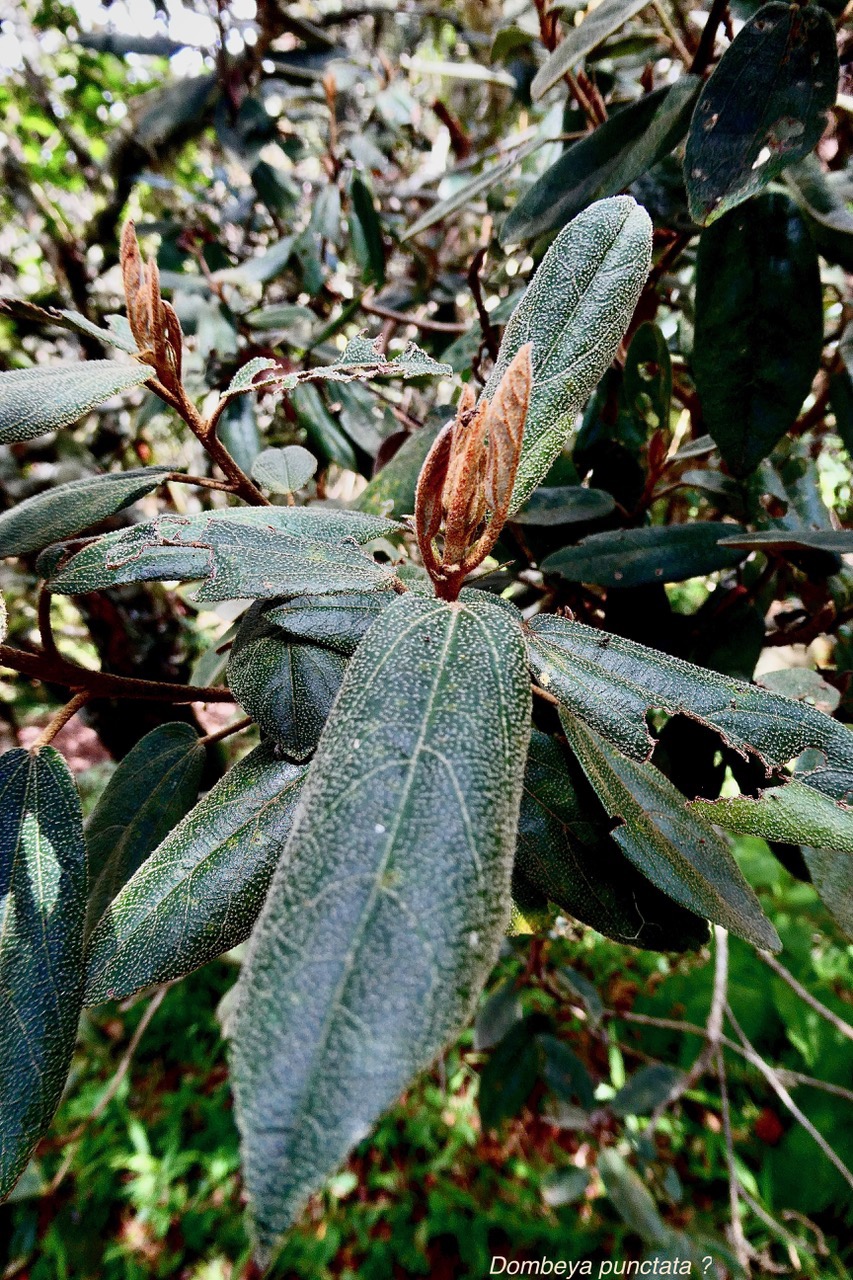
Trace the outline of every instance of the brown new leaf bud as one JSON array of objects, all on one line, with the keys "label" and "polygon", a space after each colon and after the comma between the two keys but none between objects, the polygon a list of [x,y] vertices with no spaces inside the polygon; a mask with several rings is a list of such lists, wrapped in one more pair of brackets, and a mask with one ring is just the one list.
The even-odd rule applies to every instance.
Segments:
[{"label": "brown new leaf bud", "polygon": [[528,343],[521,347],[504,373],[488,411],[487,424],[489,444],[485,483],[486,502],[493,514],[493,522],[498,521],[503,524],[507,515],[520,458],[524,429],[532,383],[532,344]]},{"label": "brown new leaf bud", "polygon": [[183,342],[180,324],[173,308],[161,298],[158,267],[153,260],[145,264],[141,256],[133,222],[129,219],[123,227],[120,246],[120,260],[127,306],[128,322],[140,352],[139,358],[153,366],[161,383],[176,395],[182,397],[181,375]]}]

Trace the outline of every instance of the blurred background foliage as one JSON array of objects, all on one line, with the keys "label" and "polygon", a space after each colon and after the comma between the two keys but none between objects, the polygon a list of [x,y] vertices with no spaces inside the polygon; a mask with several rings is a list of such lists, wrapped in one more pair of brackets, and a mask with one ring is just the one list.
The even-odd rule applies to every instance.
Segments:
[{"label": "blurred background foliage", "polygon": [[[695,61],[710,9],[722,18],[719,52],[759,6],[662,1],[639,8],[588,57],[585,70],[534,102],[530,85],[558,35],[554,17],[524,0],[317,3],[21,0],[0,26],[0,292],[98,319],[119,309],[118,227],[129,212],[192,341],[188,383],[199,398],[224,387],[247,358],[273,354],[297,366],[330,359],[362,327],[395,352],[411,337],[463,379],[481,379],[498,335],[555,230],[594,197],[607,150],[550,179],[551,168],[598,125],[676,82]],[[754,1058],[767,1062],[846,1165],[852,1165],[850,1040],[744,944],[730,942],[729,1001],[744,1037],[725,1046],[725,1092],[712,1073],[696,1080],[674,1108],[659,1108],[700,1051],[714,976],[708,953],[671,958],[621,947],[551,911],[543,931],[536,898],[505,953],[474,1030],[389,1114],[293,1232],[275,1272],[278,1277],[484,1276],[495,1253],[516,1259],[682,1258],[737,1276],[744,1256],[758,1275],[845,1276],[852,1256],[850,1188],[775,1094]],[[663,158],[624,181],[655,218],[656,263],[629,350],[589,403],[578,439],[500,546],[492,582],[524,607],[542,593],[583,619],[727,673],[759,678],[849,718],[853,635],[853,577],[824,536],[849,520],[853,404],[850,269],[853,264],[853,42],[840,2],[822,5],[839,24],[842,90],[819,147],[747,208],[775,199],[820,252],[818,347],[788,435],[743,467],[703,417],[712,410],[692,344],[711,307],[697,309],[697,274],[716,241],[693,222],[677,158]],[[241,1215],[237,1149],[217,1014],[240,956],[213,963],[177,987],[84,1014],[79,1055],[55,1126],[0,1217],[2,1277],[227,1280],[254,1275]],[[306,494],[406,514],[419,464],[456,391],[451,384],[301,386],[288,402],[240,397],[219,431],[245,469],[266,444],[304,443],[320,462]],[[56,604],[67,653],[118,673],[215,683],[234,610],[198,611],[182,592],[142,583]],[[76,429],[2,451],[0,497],[4,506],[92,471],[156,463],[205,474],[207,459],[149,392],[129,408],[108,406]],[[853,950],[810,886],[799,849],[740,838],[735,851],[783,939],[789,974],[837,1017],[849,1016]],[[597,554],[576,545],[591,534],[636,530],[725,520],[779,533],[778,546],[749,558],[697,542],[661,584],[640,556],[633,584],[617,590]],[[172,708],[99,704],[59,739],[92,806],[116,761]],[[733,770],[744,789],[758,781],[696,724],[671,720],[654,759],[688,795],[717,795]],[[0,309],[0,368],[104,355],[98,340]],[[59,699],[59,690],[2,682],[0,708],[5,745],[26,742]],[[26,556],[0,569],[15,644],[36,642],[35,571]],[[797,366],[796,307],[769,295],[773,343]],[[218,502],[173,488],[138,504],[137,513]],[[509,211],[541,206],[544,180],[546,217],[502,234]],[[705,267],[710,284],[749,270],[748,257]],[[567,1],[554,7],[568,31],[586,7]],[[742,1191],[733,1235],[730,1198],[733,1172]]]}]

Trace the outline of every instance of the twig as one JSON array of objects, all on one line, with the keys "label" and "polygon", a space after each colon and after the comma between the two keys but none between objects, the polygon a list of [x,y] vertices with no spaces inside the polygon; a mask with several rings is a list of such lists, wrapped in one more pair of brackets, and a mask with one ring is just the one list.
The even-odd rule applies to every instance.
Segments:
[{"label": "twig", "polygon": [[469,326],[461,322],[448,322],[434,320],[428,317],[419,317],[415,315],[398,311],[367,300],[362,299],[360,308],[368,314],[402,324],[414,326],[424,331],[431,332],[461,334],[467,332]]},{"label": "twig", "polygon": [[784,1105],[812,1138],[826,1157],[839,1173],[851,1189],[853,1189],[853,1175],[825,1138],[798,1106],[780,1080],[774,1069],[764,1060],[744,1034],[727,1002],[726,1014],[740,1041],[746,1057],[758,1070]]},{"label": "twig", "polygon": [[52,595],[47,588],[46,583],[42,582],[39,589],[37,608],[37,616],[40,639],[46,654],[53,658],[61,659],[61,657],[52,628],[51,613]]},{"label": "twig", "polygon": [[79,692],[64,706],[59,710],[30,746],[29,751],[31,755],[36,755],[42,747],[49,745],[64,726],[91,698],[91,694],[84,690]]},{"label": "twig", "polygon": [[789,1256],[793,1265],[799,1273],[801,1269],[800,1261],[796,1251],[797,1247],[802,1247],[801,1242],[781,1224],[774,1219],[746,1189],[741,1185],[739,1189],[740,1196],[750,1210],[789,1250]]},{"label": "twig", "polygon": [[36,654],[5,645],[0,645],[0,665],[39,680],[60,685],[79,692],[86,692],[88,698],[120,698],[165,701],[176,703],[235,701],[231,691],[220,687],[187,686],[165,682],[158,682],[87,669],[64,658],[54,659],[45,654]]},{"label": "twig", "polygon": [[231,493],[235,492],[234,485],[229,481],[220,481],[207,477],[189,475],[181,472],[172,472],[164,477],[165,481],[192,485],[209,489],[223,491]]},{"label": "twig", "polygon": [[225,726],[225,727],[205,735],[199,739],[199,745],[209,745],[252,726],[255,722],[251,716],[246,716],[240,719]]},{"label": "twig", "polygon": [[853,1027],[821,1002],[814,996],[770,953],[759,950],[758,954],[762,961],[779,977],[811,1008],[832,1025],[837,1031],[848,1039],[853,1040]]},{"label": "twig", "polygon": [[699,75],[703,74],[713,59],[718,28],[725,18],[728,8],[728,0],[713,0],[712,6],[701,35],[697,50],[689,69],[692,74]]},{"label": "twig", "polygon": [[559,706],[561,701],[555,696],[549,692],[534,684],[531,685],[533,694],[550,703]]},{"label": "twig", "polygon": [[652,0],[652,6],[656,13],[663,28],[673,47],[687,68],[691,67],[693,60],[691,53],[687,48],[661,0]]},{"label": "twig", "polygon": [[743,1230],[739,1210],[740,1183],[735,1169],[733,1140],[724,1057],[722,1048],[718,1046],[716,1053],[716,1068],[720,1088],[721,1112],[726,1152],[729,1182],[729,1198],[732,1241],[738,1261],[745,1268],[749,1266],[749,1249]]},{"label": "twig", "polygon": [[487,246],[478,249],[473,258],[467,274],[467,281],[475,303],[485,345],[490,357],[493,362],[497,361],[499,346],[498,334],[490,318],[483,299],[480,276],[487,252]]}]

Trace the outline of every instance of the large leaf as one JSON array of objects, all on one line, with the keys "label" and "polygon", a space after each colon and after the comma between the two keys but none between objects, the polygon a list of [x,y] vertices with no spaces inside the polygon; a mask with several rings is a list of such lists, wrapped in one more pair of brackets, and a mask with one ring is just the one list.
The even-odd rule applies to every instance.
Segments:
[{"label": "large leaf", "polygon": [[637,762],[619,754],[583,723],[564,712],[560,715],[570,744],[609,816],[619,822],[612,836],[640,872],[665,893],[688,910],[709,919],[759,947],[780,951],[781,942],[729,851],[727,843],[695,809],[689,809],[684,796],[651,764]]},{"label": "large leaf", "polygon": [[601,0],[600,4],[589,12],[580,25],[569,29],[565,38],[548,58],[532,82],[531,91],[535,100],[541,97],[561,78],[614,32],[645,7],[645,0]]},{"label": "large leaf", "polygon": [[775,2],[764,5],[736,36],[703,88],[691,125],[685,157],[685,176],[691,214],[700,224],[742,202],[779,175],[786,166],[808,154],[818,142],[826,125],[826,113],[835,101],[839,71],[834,24],[828,14],[816,5],[803,6]]},{"label": "large leaf", "polygon": [[591,535],[574,545],[554,552],[541,562],[543,573],[558,575],[566,580],[593,583],[610,587],[632,587],[652,583],[674,582],[732,567],[744,559],[747,552],[719,544],[722,536],[740,531],[741,526],[710,521],[679,525],[655,526],[609,531]]},{"label": "large leaf", "polygon": [[571,145],[538,179],[509,214],[501,230],[501,242],[505,244],[529,239],[564,225],[595,200],[615,195],[627,188],[673,149],[685,135],[701,81],[696,76],[683,76],[673,86],[656,90],[618,111],[592,132]]},{"label": "large leaf", "polygon": [[234,641],[228,665],[228,683],[244,710],[253,717],[263,734],[272,739],[289,757],[303,761],[315,748],[345,671],[346,658],[329,648],[291,641],[260,606],[256,605],[249,610]]},{"label": "large leaf", "polygon": [[110,315],[105,317],[109,329],[102,328],[77,312],[49,307],[43,307],[28,300],[0,296],[0,313],[7,313],[26,322],[49,326],[53,326],[95,338],[103,344],[114,346],[131,354],[137,353],[138,348],[124,316]]},{"label": "large leaf", "polygon": [[696,310],[693,368],[706,424],[730,469],[738,476],[748,476],[792,426],[819,367],[823,335],[822,300],[819,265],[813,241],[795,204],[782,193],[764,193],[729,213],[704,231],[700,241],[696,275]]},{"label": "large leaf", "polygon": [[0,1199],[9,1194],[36,1144],[50,1122],[64,1086],[75,1041],[83,988],[83,940],[87,874],[80,805],[73,781],[63,758],[53,748],[45,747],[33,754],[21,749],[11,750],[0,759]]},{"label": "large leaf", "polygon": [[593,204],[564,228],[551,245],[527,291],[506,326],[498,356],[482,395],[492,401],[502,376],[522,345],[531,342],[533,378],[521,457],[509,511],[513,512],[523,505],[569,438],[577,415],[614,356],[638,301],[651,262],[651,224],[647,214],[630,197],[620,196]]},{"label": "large leaf", "polygon": [[51,543],[71,536],[102,521],[158,487],[170,472],[169,467],[151,467],[88,477],[57,486],[23,501],[0,515],[0,557],[22,555],[41,550]]},{"label": "large leaf", "polygon": [[568,914],[620,943],[656,950],[680,951],[697,948],[708,939],[707,923],[663,894],[622,855],[609,835],[611,824],[581,776],[575,775],[560,745],[551,737],[534,729],[528,756],[518,833],[516,871]]},{"label": "large leaf", "polygon": [[819,896],[848,940],[853,941],[853,859],[847,854],[840,854],[834,849],[806,847],[801,850],[812,882]]},{"label": "large leaf", "polygon": [[527,624],[531,667],[538,682],[556,695],[564,705],[620,751],[636,760],[648,760],[653,746],[645,715],[653,708],[687,715],[717,731],[727,743],[744,754],[755,753],[768,770],[781,768],[810,747],[819,750],[825,762],[813,772],[798,774],[800,782],[845,802],[853,797],[853,733],[844,725],[806,704],[659,652],[635,642],[562,618],[540,615]]},{"label": "large leaf", "polygon": [[853,531],[832,529],[802,530],[771,529],[729,536],[722,540],[722,545],[754,550],[769,550],[775,552],[789,551],[818,550],[842,554],[853,554]]},{"label": "large leaf", "polygon": [[262,745],[238,762],[164,839],[113,900],[90,938],[87,959],[86,1004],[124,998],[144,986],[180,977],[242,942],[251,931],[289,832],[305,769],[277,758],[272,748]]},{"label": "large leaf", "polygon": [[853,855],[853,811],[794,778],[782,786],[767,789],[757,797],[742,795],[712,801],[699,799],[693,802],[693,808],[713,823],[735,832],[793,844],[806,844],[840,851],[847,855]]},{"label": "large leaf", "polygon": [[87,927],[92,929],[111,900],[152,851],[195,803],[205,760],[205,750],[192,726],[186,723],[175,722],[158,726],[142,738],[122,760],[111,777],[86,825],[86,840],[92,884],[87,913]]},{"label": "large leaf", "polygon": [[849,272],[853,270],[853,212],[845,201],[843,190],[840,186],[846,176],[845,171],[825,173],[816,155],[809,155],[785,172],[785,181],[807,222],[819,251],[829,262],[836,263]]},{"label": "large leaf", "polygon": [[297,819],[250,947],[231,1028],[236,1112],[243,1144],[243,1164],[259,1252],[266,1258],[303,1205],[411,1080],[462,1027],[497,956],[510,911],[510,882],[530,713],[530,698],[518,625],[510,613],[485,599],[454,604],[408,595],[396,599],[371,628],[352,660],[308,775]]},{"label": "large leaf", "polygon": [[354,652],[364,635],[380,613],[387,607],[390,598],[384,593],[362,592],[349,592],[316,596],[299,596],[268,608],[265,615],[268,622],[273,623],[287,635],[301,641],[326,646],[348,656]]},{"label": "large leaf", "polygon": [[123,364],[108,361],[86,361],[72,365],[35,366],[31,368],[0,373],[0,444],[7,444],[30,439],[73,423],[97,405],[110,397],[144,382],[152,376],[152,369],[140,364]]},{"label": "large leaf", "polygon": [[399,529],[394,522],[362,513],[318,508],[246,508],[189,516],[162,515],[155,520],[104,536],[84,547],[58,566],[46,565],[51,592],[79,594],[124,583],[148,580],[182,580],[209,579],[199,593],[199,599],[220,599],[244,595],[282,595],[341,589],[375,589],[389,584],[391,574],[358,551],[352,540],[365,541]]}]

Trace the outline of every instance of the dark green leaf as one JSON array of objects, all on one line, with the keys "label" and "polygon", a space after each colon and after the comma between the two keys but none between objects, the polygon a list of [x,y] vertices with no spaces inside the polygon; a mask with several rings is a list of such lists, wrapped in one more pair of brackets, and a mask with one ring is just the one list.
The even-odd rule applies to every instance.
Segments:
[{"label": "dark green leaf", "polygon": [[509,916],[512,858],[529,728],[530,700],[518,626],[511,614],[487,600],[454,604],[404,594],[393,602],[373,626],[352,659],[313,762],[285,858],[279,866],[239,982],[239,999],[231,1026],[237,1120],[242,1135],[245,1176],[260,1254],[265,1259],[305,1202],[408,1083],[463,1026],[496,957]]},{"label": "dark green leaf", "polygon": [[630,1230],[636,1233],[649,1245],[664,1244],[670,1235],[670,1230],[663,1221],[648,1190],[640,1177],[613,1148],[607,1148],[599,1154],[598,1165],[608,1196]]},{"label": "dark green leaf", "polygon": [[682,1078],[681,1073],[674,1068],[663,1063],[655,1063],[640,1067],[616,1094],[609,1104],[611,1109],[618,1115],[623,1117],[648,1114],[667,1099],[674,1086]]},{"label": "dark green leaf", "polygon": [[846,177],[845,172],[825,174],[816,155],[809,155],[785,172],[785,182],[804,216],[820,253],[830,262],[836,263],[849,272],[853,270],[853,213],[845,202],[843,190],[838,189],[837,183]]},{"label": "dark green leaf", "polygon": [[362,278],[381,286],[385,280],[385,250],[381,224],[374,203],[373,195],[364,180],[356,175],[350,185],[350,196],[352,204],[352,215],[351,227],[353,238],[353,248],[362,270]]},{"label": "dark green leaf", "polygon": [[152,376],[152,369],[139,363],[125,364],[107,360],[103,361],[86,361],[71,365],[34,366],[30,368],[0,373],[0,443],[7,444],[30,439],[73,423],[104,400],[144,382]]},{"label": "dark green leaf", "polygon": [[63,1090],[76,1037],[83,987],[83,936],[87,881],[86,860],[79,800],[65,761],[54,748],[44,747],[34,754],[18,748],[0,758],[0,1079],[3,1085],[0,1112],[0,1200],[12,1190],[37,1142],[49,1124]]},{"label": "dark green leaf", "polygon": [[693,802],[693,810],[701,812],[708,821],[732,831],[797,845],[805,844],[853,855],[853,813],[850,808],[805,785],[795,777],[784,785],[764,790],[758,798],[742,795],[712,801],[698,800]]},{"label": "dark green leaf", "polygon": [[588,521],[606,517],[615,509],[615,502],[610,494],[602,490],[585,488],[578,485],[567,486],[541,487],[534,490],[527,502],[512,518],[515,523],[538,526],[551,526]]},{"label": "dark green leaf", "polygon": [[88,477],[57,486],[23,501],[0,515],[0,557],[22,555],[41,550],[52,542],[69,537],[96,524],[128,506],[161,484],[170,471],[168,467],[152,467]]},{"label": "dark green leaf", "polygon": [[738,33],[703,88],[690,129],[685,160],[685,175],[691,214],[700,224],[729,210],[776,178],[789,165],[815,148],[826,126],[826,114],[835,101],[839,72],[834,23],[817,5],[803,6],[774,2],[765,5]]},{"label": "dark green leaf", "polygon": [[632,315],[649,270],[651,249],[651,224],[647,214],[630,197],[622,196],[599,202],[584,211],[559,233],[544,257],[531,284],[506,326],[497,360],[481,395],[491,401],[504,372],[522,345],[532,341],[533,378],[521,456],[510,508],[513,513],[527,500],[569,438],[579,411],[612,360]]},{"label": "dark green leaf", "polygon": [[600,4],[587,15],[581,24],[568,30],[565,38],[548,58],[537,74],[531,86],[532,95],[536,99],[540,98],[569,71],[645,6],[643,0],[601,0]]},{"label": "dark green leaf", "polygon": [[633,587],[646,584],[682,581],[736,565],[745,558],[746,552],[719,546],[721,538],[740,529],[737,525],[709,521],[680,525],[643,527],[603,532],[588,536],[575,545],[552,553],[540,564],[544,573],[557,575],[567,580],[592,583],[610,587]]},{"label": "dark green leaf", "polygon": [[235,639],[228,665],[228,683],[243,708],[255,720],[263,734],[273,740],[286,755],[302,761],[314,751],[330,708],[338,691],[346,666],[345,657],[329,648],[290,641],[278,626],[271,621],[260,606],[255,605],[248,611]]},{"label": "dark green leaf", "polygon": [[654,91],[616,112],[592,132],[571,145],[525,194],[504,222],[500,237],[503,244],[520,242],[562,227],[595,200],[615,195],[627,188],[673,149],[685,135],[701,82],[699,77],[684,75],[673,86]]},{"label": "dark green leaf", "polygon": [[388,606],[389,600],[385,593],[363,592],[349,592],[316,596],[298,596],[282,604],[277,604],[267,609],[265,617],[289,636],[302,641],[326,646],[348,656],[354,652],[366,632],[378,616]]},{"label": "dark green leaf", "polygon": [[774,951],[782,949],[780,940],[730,853],[727,844],[695,810],[688,807],[684,796],[652,764],[636,762],[618,754],[600,737],[564,712],[560,715],[570,744],[610,817],[620,821],[612,836],[635,866],[659,888],[685,908],[707,918],[757,946]]},{"label": "dark green leaf", "polygon": [[528,1098],[537,1080],[540,1064],[540,1044],[534,1030],[540,1019],[537,1015],[532,1015],[511,1027],[492,1051],[480,1074],[478,1100],[481,1123],[484,1130],[495,1129],[504,1121],[518,1115]]},{"label": "dark green leaf", "polygon": [[495,1047],[522,1018],[522,1009],[518,989],[514,982],[506,982],[492,992],[479,1011],[476,1020],[474,1030],[474,1047],[476,1052],[483,1052]]},{"label": "dark green leaf", "polygon": [[803,857],[813,884],[822,901],[848,940],[853,941],[853,859],[847,854],[840,853],[835,849],[803,848]]},{"label": "dark green leaf", "polygon": [[563,1169],[553,1170],[543,1179],[541,1187],[542,1198],[549,1208],[556,1209],[575,1203],[583,1197],[590,1182],[590,1175],[587,1170],[573,1167]]},{"label": "dark green leaf", "polygon": [[738,476],[748,476],[793,425],[819,366],[823,334],[822,301],[819,265],[813,241],[794,203],[782,193],[765,193],[724,216],[702,234],[697,260],[696,309],[693,368],[707,426],[729,468]]},{"label": "dark green leaf", "polygon": [[250,473],[253,462],[262,448],[261,436],[258,426],[255,404],[249,396],[237,396],[227,404],[219,419],[216,429],[216,435],[243,471]]},{"label": "dark green leaf", "polygon": [[86,994],[86,1004],[124,998],[144,986],[178,978],[242,942],[249,935],[289,832],[305,769],[277,758],[271,747],[261,746],[242,759],[214,786],[146,860],[111,903],[89,940]]},{"label": "dark green leaf", "polygon": [[357,471],[358,463],[352,444],[328,409],[319,388],[311,384],[295,385],[289,392],[291,401],[301,427],[305,430],[309,443],[325,459],[349,470]]},{"label": "dark green leaf", "polygon": [[649,759],[653,745],[645,714],[653,708],[687,715],[717,731],[728,744],[745,755],[755,753],[767,769],[780,769],[809,748],[816,748],[826,761],[811,773],[799,774],[800,781],[846,803],[853,797],[853,735],[847,727],[809,706],[624,639],[560,617],[538,616],[527,625],[531,667],[538,682],[558,697],[563,705],[623,753],[637,760]]},{"label": "dark green leaf", "polygon": [[569,915],[621,943],[656,950],[682,951],[699,947],[709,938],[705,920],[690,913],[660,892],[626,860],[609,835],[611,824],[575,765],[573,769],[556,740],[534,729],[531,737],[518,830],[516,865],[526,879]]},{"label": "dark green leaf", "polygon": [[111,777],[86,826],[86,840],[92,885],[87,912],[87,930],[92,929],[117,893],[153,850],[194,804],[197,796],[206,754],[196,732],[189,724],[177,722],[159,726],[144,736],[122,760]]},{"label": "dark green leaf", "polygon": [[292,445],[281,448],[268,448],[259,453],[252,463],[251,472],[253,479],[267,492],[288,494],[304,487],[309,481],[317,469],[317,460],[309,451],[297,445]]},{"label": "dark green leaf", "polygon": [[595,1104],[593,1083],[586,1068],[578,1056],[564,1043],[555,1036],[546,1033],[539,1036],[539,1042],[543,1056],[543,1077],[546,1085],[560,1101],[568,1102],[577,1101],[585,1110],[591,1111]]},{"label": "dark green leaf", "polygon": [[833,529],[803,530],[772,529],[721,538],[721,545],[735,546],[750,550],[761,550],[766,549],[776,552],[804,550],[821,550],[834,553],[845,554],[853,554],[853,532]]},{"label": "dark green leaf", "polygon": [[[624,410],[642,430],[640,443],[644,443],[650,431],[669,428],[672,387],[672,370],[671,359],[664,335],[656,324],[645,322],[635,330],[627,352],[621,392],[621,399]],[[619,436],[624,439],[624,430]]]}]

